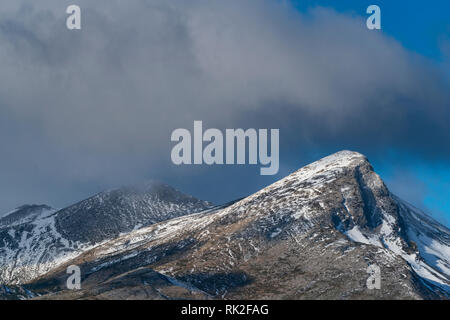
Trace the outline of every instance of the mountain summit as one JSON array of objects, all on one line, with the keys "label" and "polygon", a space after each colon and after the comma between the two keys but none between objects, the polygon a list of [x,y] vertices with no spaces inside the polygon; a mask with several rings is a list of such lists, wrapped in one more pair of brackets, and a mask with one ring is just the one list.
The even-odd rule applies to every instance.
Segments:
[{"label": "mountain summit", "polygon": [[[199,213],[184,215],[126,232],[110,240],[105,240],[50,269],[39,278],[30,282],[25,289],[44,298],[79,298],[120,299],[124,298],[161,299],[185,298],[202,299],[424,299],[450,298],[450,233],[448,229],[392,194],[374,171],[366,157],[356,152],[342,151],[308,165],[250,196],[225,207],[216,207]],[[65,288],[66,275],[65,268],[71,264],[80,265],[83,274],[82,290],[70,291]],[[367,282],[371,265],[380,269],[381,289],[368,289]]]},{"label": "mountain summit", "polygon": [[104,241],[110,240],[136,229],[183,215],[204,210],[212,207],[211,203],[199,200],[184,194],[165,184],[151,181],[144,184],[107,191],[60,210],[55,210],[48,206],[24,206],[19,208],[0,219],[0,253],[0,283],[11,284],[20,284],[28,282],[49,271],[64,262],[73,258]]},{"label": "mountain summit", "polygon": [[187,214],[204,210],[213,207],[211,203],[199,200],[191,196],[182,193],[170,186],[159,182],[149,181],[139,185],[129,186],[101,193],[59,211],[55,221],[62,235],[73,241],[93,244],[116,237],[121,233],[125,233],[141,227],[167,220]]}]

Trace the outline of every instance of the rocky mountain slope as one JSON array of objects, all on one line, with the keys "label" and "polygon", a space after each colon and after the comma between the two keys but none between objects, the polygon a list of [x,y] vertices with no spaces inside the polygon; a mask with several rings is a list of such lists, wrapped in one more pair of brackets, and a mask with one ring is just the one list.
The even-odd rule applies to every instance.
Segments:
[{"label": "rocky mountain slope", "polygon": [[[100,244],[59,265],[23,288],[45,299],[71,299],[75,298],[164,299],[182,298],[209,299],[398,299],[448,299],[450,295],[450,231],[418,210],[391,194],[365,157],[359,153],[343,151],[313,163],[252,195],[226,207],[178,217],[132,231]],[[75,291],[66,290],[66,267],[72,264],[80,266],[82,273],[82,289]],[[369,290],[366,284],[368,278],[367,267],[376,264],[381,270],[381,288]]]},{"label": "rocky mountain slope", "polygon": [[139,228],[194,212],[198,212],[213,207],[210,203],[198,200],[161,183],[150,182],[143,185],[123,188],[101,193],[62,210],[56,210],[44,205],[33,205],[23,206],[7,214],[0,218],[0,284],[12,285],[26,283],[52,270],[61,264],[102,243]]}]

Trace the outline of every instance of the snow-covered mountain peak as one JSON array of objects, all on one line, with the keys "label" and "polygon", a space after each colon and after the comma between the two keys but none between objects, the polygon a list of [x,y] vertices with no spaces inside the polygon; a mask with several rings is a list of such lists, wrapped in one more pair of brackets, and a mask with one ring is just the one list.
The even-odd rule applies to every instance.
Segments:
[{"label": "snow-covered mountain peak", "polygon": [[348,166],[351,162],[356,161],[363,161],[368,162],[368,160],[366,156],[361,153],[355,151],[347,150],[342,150],[322,158],[310,164],[310,165],[315,164],[326,164],[342,166]]},{"label": "snow-covered mountain peak", "polygon": [[147,180],[145,182],[115,189],[98,194],[98,196],[105,198],[116,196],[126,198],[149,198],[170,203],[174,203],[204,207],[204,209],[214,206],[213,204],[207,201],[200,200],[190,195],[185,194],[169,185],[156,180]]},{"label": "snow-covered mountain peak", "polygon": [[303,198],[310,202],[316,199],[322,193],[317,190],[319,190],[336,181],[344,179],[342,183],[342,190],[346,190],[346,184],[351,183],[356,178],[370,188],[376,189],[381,193],[388,193],[387,189],[380,177],[373,171],[373,168],[366,157],[360,153],[346,150],[344,150],[323,158],[303,167],[284,178],[249,196],[236,203],[227,210],[231,210],[248,202],[257,201],[262,197],[273,199],[280,198],[285,198],[285,202],[289,200],[296,204]]},{"label": "snow-covered mountain peak", "polygon": [[125,187],[100,193],[66,208],[57,211],[47,206],[23,206],[10,213],[0,220],[0,255],[0,283],[23,283],[29,281],[88,249],[120,235],[149,225],[211,208],[212,204],[182,193],[165,184],[152,181],[137,186]]},{"label": "snow-covered mountain peak", "polygon": [[5,225],[19,224],[32,221],[41,216],[47,215],[52,213],[56,210],[47,205],[38,205],[35,204],[31,205],[23,205],[17,208],[12,211],[7,213],[0,217],[0,226]]},{"label": "snow-covered mountain peak", "polygon": [[316,161],[308,165],[303,167],[295,172],[296,177],[299,178],[308,177],[313,175],[324,174],[328,172],[338,171],[343,168],[354,168],[363,164],[371,166],[368,160],[362,153],[345,150],[333,154]]}]

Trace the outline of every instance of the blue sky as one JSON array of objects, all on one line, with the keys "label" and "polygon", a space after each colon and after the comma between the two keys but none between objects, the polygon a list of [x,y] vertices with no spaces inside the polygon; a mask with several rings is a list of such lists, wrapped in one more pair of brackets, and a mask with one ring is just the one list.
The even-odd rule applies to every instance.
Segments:
[{"label": "blue sky", "polygon": [[[448,65],[450,54],[449,48],[450,40],[450,1],[422,1],[418,0],[404,1],[327,0],[294,0],[295,6],[302,12],[306,12],[316,6],[332,7],[339,12],[363,16],[368,5],[376,4],[380,7],[382,15],[382,32],[394,38],[409,50],[429,59],[450,78],[450,69]],[[431,159],[399,150],[391,150],[384,156],[377,156],[373,164],[376,170],[382,177],[393,191],[420,208],[430,213],[446,226],[450,226],[450,159]],[[447,105],[450,109],[450,101]]]},{"label": "blue sky", "polygon": [[450,35],[450,2],[438,0],[425,1],[417,0],[404,1],[396,0],[385,1],[347,0],[294,0],[296,7],[301,11],[305,11],[312,7],[319,6],[331,7],[340,12],[363,15],[368,6],[374,4],[380,6],[382,13],[382,30],[399,41],[407,48],[438,61],[442,59],[442,54],[440,46],[441,42],[449,39]]},{"label": "blue sky", "polygon": [[435,161],[429,162],[410,154],[392,151],[383,159],[373,163],[376,171],[380,174],[391,190],[401,197],[422,210],[433,215],[436,219],[447,226],[450,226],[450,169],[448,162],[442,161],[443,162]]}]

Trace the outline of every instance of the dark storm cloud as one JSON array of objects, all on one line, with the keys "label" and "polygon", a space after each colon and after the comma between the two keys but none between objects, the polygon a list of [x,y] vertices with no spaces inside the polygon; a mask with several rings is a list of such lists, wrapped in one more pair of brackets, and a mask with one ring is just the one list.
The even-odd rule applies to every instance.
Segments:
[{"label": "dark storm cloud", "polygon": [[[204,195],[213,178],[222,182],[224,198],[231,198],[252,184],[264,185],[260,176],[235,189],[229,168],[176,168],[170,164],[170,132],[179,127],[191,128],[194,120],[202,120],[207,127],[231,128],[239,126],[281,129],[282,165],[291,167],[308,148],[344,146],[357,148],[365,152],[386,147],[413,150],[418,154],[440,158],[448,158],[450,142],[448,85],[439,70],[429,62],[405,50],[394,40],[376,31],[367,31],[363,17],[343,15],[327,9],[318,8],[306,14],[297,13],[282,1],[161,1],[77,1],[82,9],[82,31],[68,31],[65,27],[67,1],[9,1],[2,8],[0,15],[0,170],[0,211],[27,202],[47,202],[59,206],[106,187],[152,177],[177,182],[184,177],[197,177],[189,188]],[[249,176],[258,174],[255,170],[244,173]]]}]

